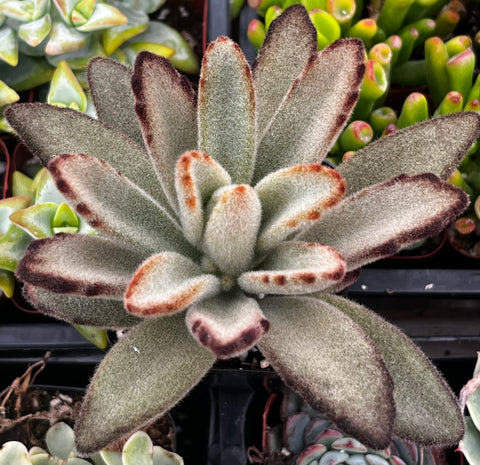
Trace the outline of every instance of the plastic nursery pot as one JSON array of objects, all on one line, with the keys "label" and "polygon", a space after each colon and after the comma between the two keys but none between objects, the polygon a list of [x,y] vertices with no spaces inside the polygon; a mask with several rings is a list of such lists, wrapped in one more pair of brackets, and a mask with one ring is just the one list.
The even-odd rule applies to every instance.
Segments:
[{"label": "plastic nursery pot", "polygon": [[458,253],[465,257],[476,260],[480,258],[480,225],[478,222],[474,227],[472,224],[472,230],[464,233],[460,233],[457,229],[453,221],[447,228],[446,235],[449,245]]}]

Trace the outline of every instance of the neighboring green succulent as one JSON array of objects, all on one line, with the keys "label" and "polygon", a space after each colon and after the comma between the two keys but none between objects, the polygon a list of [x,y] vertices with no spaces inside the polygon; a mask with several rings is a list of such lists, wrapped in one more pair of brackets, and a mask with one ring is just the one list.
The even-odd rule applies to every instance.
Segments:
[{"label": "neighboring green succulent", "polygon": [[197,97],[190,84],[166,59],[147,52],[138,55],[133,72],[112,59],[98,58],[91,61],[87,77],[98,120],[73,110],[41,104],[14,104],[5,112],[10,125],[48,168],[62,194],[98,235],[64,234],[32,242],[17,269],[27,299],[43,313],[74,323],[128,331],[103,360],[93,378],[76,425],[76,446],[82,454],[92,453],[139,428],[176,404],[205,375],[217,358],[232,358],[257,345],[286,383],[348,433],[374,449],[388,446],[393,434],[424,444],[457,442],[463,434],[463,420],[456,398],[432,364],[401,332],[370,311],[346,299],[330,294],[356,280],[361,266],[394,253],[411,243],[439,232],[468,206],[468,197],[445,181],[480,133],[480,116],[466,112],[436,118],[377,140],[334,170],[320,164],[349,119],[357,100],[365,69],[363,42],[344,38],[318,53],[315,29],[303,7],[295,4],[276,19],[251,70],[238,46],[224,36],[214,41],[205,52]]},{"label": "neighboring green succulent", "polygon": [[477,362],[474,370],[473,377],[465,386],[460,393],[460,397],[461,405],[463,409],[467,406],[469,415],[465,417],[466,427],[465,434],[459,444],[458,451],[462,452],[470,465],[480,465],[480,375],[480,353],[477,353]]},{"label": "neighboring green succulent", "polygon": [[285,389],[280,408],[281,421],[277,424],[268,426],[264,438],[266,450],[262,454],[267,464],[316,465],[339,464],[343,463],[351,465],[435,465],[435,460],[428,448],[419,447],[412,443],[395,438],[389,446],[381,450],[374,450],[367,447],[354,438],[347,436],[336,427],[325,415],[311,407],[292,391]]},{"label": "neighboring green succulent", "polygon": [[45,440],[48,450],[33,446],[29,451],[22,442],[11,441],[4,444],[0,450],[0,465],[134,465],[183,465],[183,459],[177,454],[166,450],[159,446],[154,446],[149,436],[143,432],[136,432],[128,439],[123,448],[122,452],[103,450],[87,460],[77,457],[75,446],[75,437],[74,432],[66,423],[60,422],[50,427],[45,436]]},{"label": "neighboring green succulent", "polygon": [[7,85],[16,91],[28,90],[45,83],[49,82],[59,62],[66,60],[74,70],[84,70],[91,58],[97,56],[111,56],[125,63],[133,64],[136,55],[142,50],[148,50],[169,58],[179,70],[189,73],[197,73],[199,69],[198,60],[191,48],[178,31],[158,21],[151,21],[148,15],[162,6],[165,0],[113,0],[103,1],[91,0],[71,1],[49,0],[0,0],[0,74]]}]

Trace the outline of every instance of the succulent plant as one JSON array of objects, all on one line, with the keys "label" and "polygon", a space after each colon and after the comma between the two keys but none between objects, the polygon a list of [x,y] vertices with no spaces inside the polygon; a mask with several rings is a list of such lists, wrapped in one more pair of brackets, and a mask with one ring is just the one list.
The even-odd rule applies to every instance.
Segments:
[{"label": "succulent plant", "polygon": [[354,281],[363,265],[392,254],[411,243],[440,231],[468,206],[467,195],[445,181],[479,134],[480,115],[467,112],[442,116],[405,129],[367,145],[335,170],[320,164],[349,119],[357,100],[365,68],[363,43],[355,38],[340,40],[318,53],[315,29],[302,5],[293,5],[273,22],[258,57],[251,70],[238,46],[223,36],[208,46],[203,59],[198,95],[166,59],[144,51],[137,57],[133,71],[111,59],[92,59],[87,74],[98,120],[74,110],[41,104],[14,104],[5,111],[9,124],[47,167],[68,203],[97,231],[98,235],[62,234],[32,242],[16,270],[27,299],[43,313],[74,323],[129,331],[105,356],[92,380],[76,425],[76,446],[82,454],[93,453],[119,437],[131,433],[177,403],[205,375],[217,358],[236,357],[256,344],[285,382],[350,435],[377,449],[388,446],[394,433],[422,444],[453,443],[463,435],[463,421],[457,400],[432,364],[406,336],[372,312],[344,298],[330,294]]},{"label": "succulent plant", "polygon": [[[354,438],[347,436],[341,431],[322,413],[314,409],[299,396],[290,390],[285,388],[280,407],[280,422],[273,425],[268,425],[264,433],[264,450],[254,462],[273,464],[311,465],[338,464],[343,463],[361,465],[435,465],[435,459],[429,449],[395,438],[389,446],[381,450],[374,450],[364,445]],[[254,448],[251,452],[258,452]]]},{"label": "succulent plant", "polygon": [[468,414],[465,418],[466,427],[465,434],[459,444],[458,450],[465,456],[470,465],[480,465],[480,388],[480,353],[477,353],[477,361],[472,378],[463,388],[460,394],[460,399],[462,408],[468,407]]},{"label": "succulent plant", "polygon": [[71,427],[65,423],[59,422],[50,427],[46,433],[45,440],[48,450],[35,446],[28,450],[23,443],[16,441],[11,441],[4,444],[0,450],[0,465],[134,465],[183,465],[183,460],[178,454],[166,450],[159,446],[154,446],[149,436],[145,433],[140,431],[133,434],[126,442],[121,452],[109,450],[103,450],[88,460],[77,457],[75,449],[75,434]]}]

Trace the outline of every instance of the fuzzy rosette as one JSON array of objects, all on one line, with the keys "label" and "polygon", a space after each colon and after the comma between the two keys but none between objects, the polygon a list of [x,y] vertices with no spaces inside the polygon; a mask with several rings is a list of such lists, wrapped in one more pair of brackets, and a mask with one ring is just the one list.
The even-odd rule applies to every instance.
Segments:
[{"label": "fuzzy rosette", "polygon": [[76,427],[78,451],[89,454],[141,427],[176,404],[204,376],[217,358],[235,357],[256,344],[286,383],[350,434],[373,448],[386,447],[394,434],[424,444],[457,442],[462,436],[464,422],[454,396],[429,360],[398,330],[362,306],[332,294],[354,281],[362,265],[393,254],[409,244],[437,233],[466,208],[467,195],[445,181],[479,134],[479,116],[473,113],[459,113],[433,119],[373,142],[335,170],[321,163],[349,119],[358,97],[365,67],[365,51],[359,39],[342,39],[318,53],[316,33],[303,6],[290,7],[273,23],[256,61],[250,68],[239,47],[225,36],[214,41],[205,52],[197,96],[189,83],[167,60],[146,52],[139,54],[133,71],[110,59],[98,58],[91,61],[87,76],[98,120],[72,110],[41,104],[18,104],[7,109],[8,122],[49,169],[59,189],[79,214],[97,231],[97,235],[65,234],[32,242],[16,272],[24,284],[25,295],[41,312],[71,323],[128,330],[125,336],[109,351],[92,380]]}]

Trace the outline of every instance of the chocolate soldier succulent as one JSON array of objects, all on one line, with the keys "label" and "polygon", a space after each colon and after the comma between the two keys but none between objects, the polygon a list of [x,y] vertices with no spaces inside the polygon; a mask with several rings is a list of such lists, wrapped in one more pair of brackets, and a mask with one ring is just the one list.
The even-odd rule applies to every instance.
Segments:
[{"label": "chocolate soldier succulent", "polygon": [[181,400],[219,359],[234,357],[257,345],[286,383],[335,422],[344,432],[377,449],[388,446],[394,433],[421,444],[454,443],[463,435],[463,421],[457,400],[431,363],[402,333],[370,311],[333,293],[354,281],[363,265],[390,255],[413,242],[438,232],[467,207],[468,198],[461,190],[444,182],[478,136],[480,117],[474,113],[459,113],[433,119],[373,142],[335,170],[320,164],[353,112],[365,69],[365,49],[358,39],[342,39],[318,53],[315,29],[302,5],[294,5],[274,21],[253,68],[248,65],[238,45],[221,36],[206,49],[197,94],[167,60],[145,51],[138,56],[133,71],[107,58],[93,59],[87,75],[98,120],[76,111],[42,104],[14,104],[5,112],[10,125],[47,167],[69,204],[99,233],[95,235],[61,234],[31,243],[16,271],[30,302],[45,313],[72,323],[129,330],[108,353],[93,377],[76,425],[77,451],[87,455],[149,422]]}]

